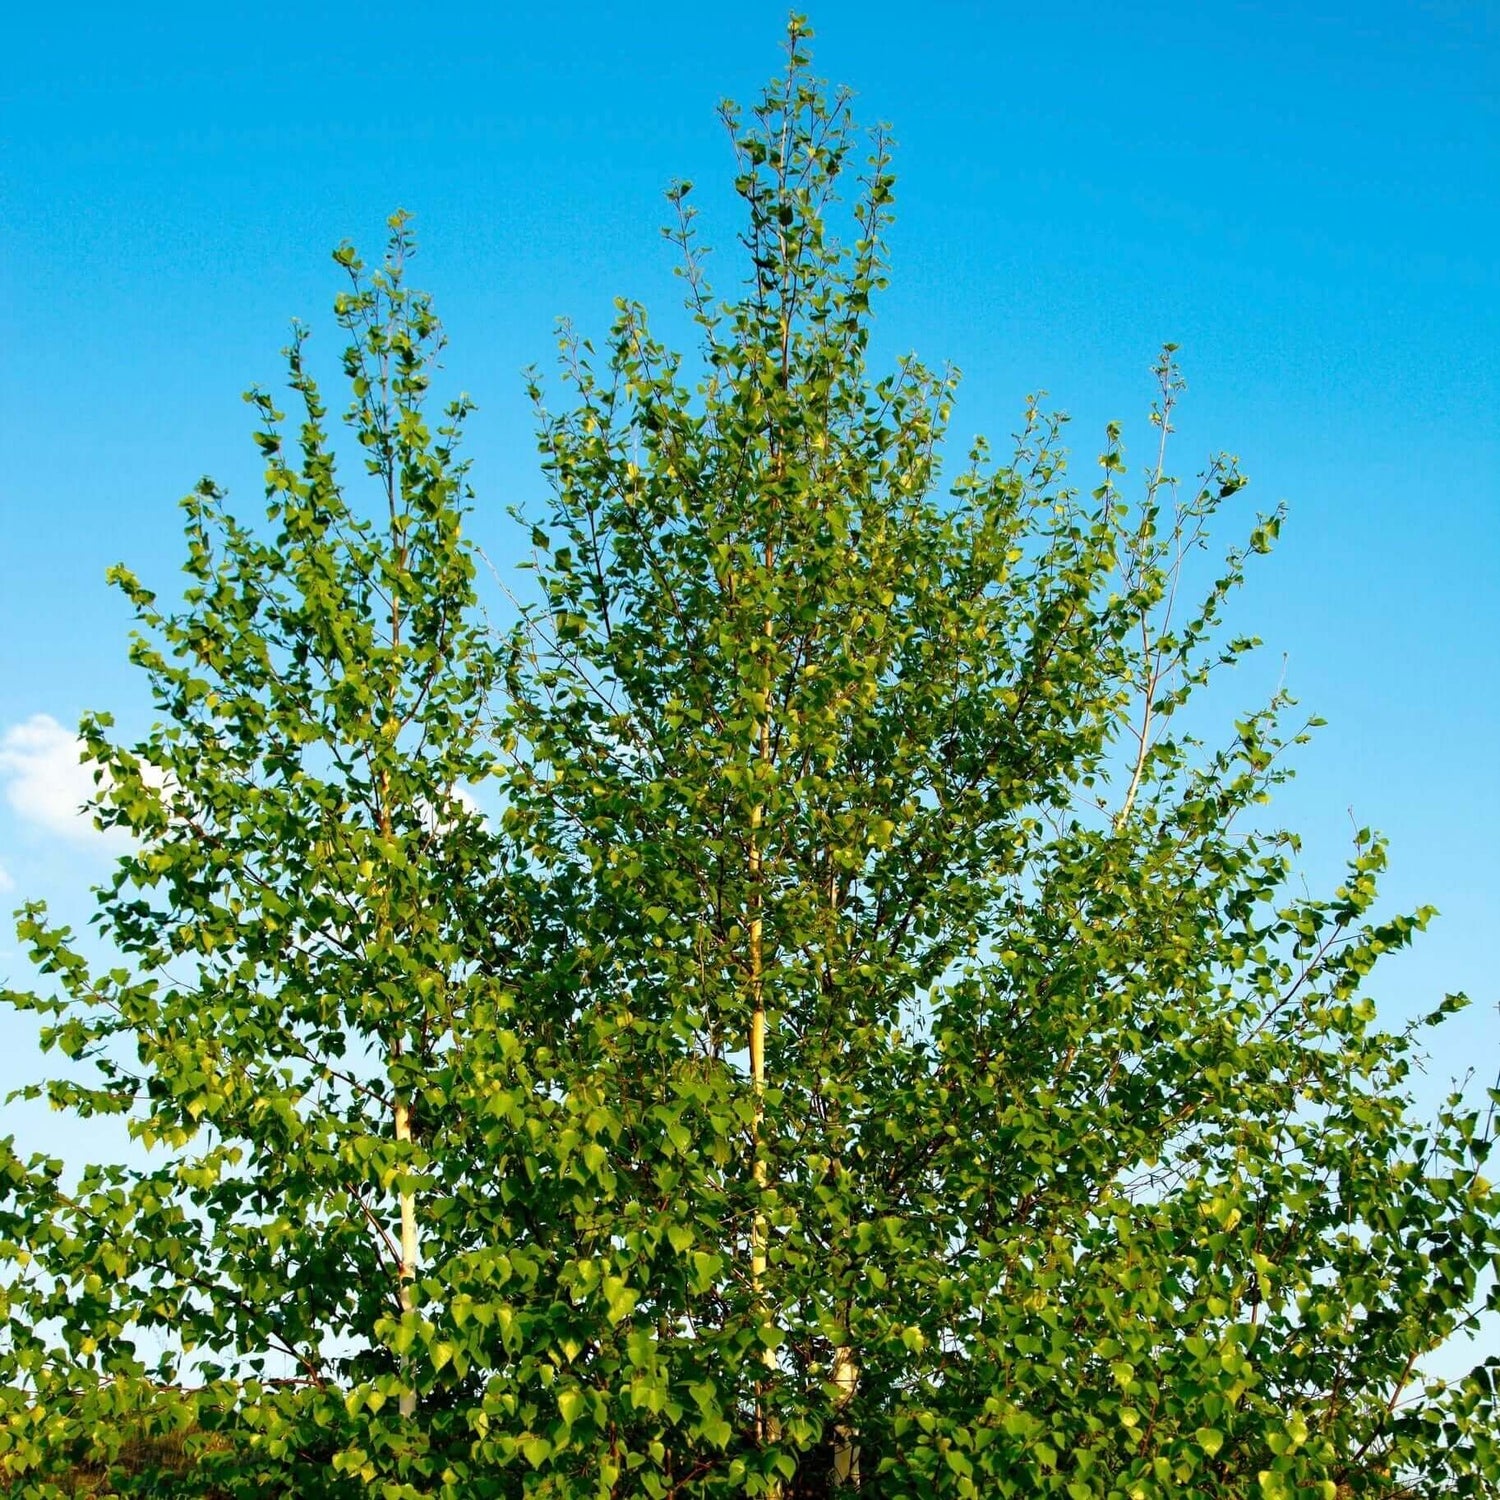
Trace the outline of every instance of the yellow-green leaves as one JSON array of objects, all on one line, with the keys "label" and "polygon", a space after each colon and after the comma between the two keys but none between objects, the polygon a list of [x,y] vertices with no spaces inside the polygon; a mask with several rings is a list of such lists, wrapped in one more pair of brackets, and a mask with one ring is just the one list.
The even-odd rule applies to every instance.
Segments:
[{"label": "yellow-green leaves", "polygon": [[910,359],[879,371],[867,352],[893,196],[888,147],[808,74],[805,22],[792,19],[790,67],[751,111],[726,110],[747,259],[713,292],[683,186],[672,195],[697,350],[680,356],[626,299],[604,339],[564,342],[561,410],[538,412],[549,505],[518,531],[532,592],[503,636],[481,610],[460,441],[467,400],[434,408],[440,329],[405,274],[413,243],[403,215],[377,269],[342,247],[345,415],[333,423],[301,329],[287,352],[292,417],[252,391],[268,519],[247,525],[209,481],[185,501],[187,592],[171,609],[121,567],[159,723],[133,746],[100,714],[82,726],[100,821],[131,836],[99,903],[104,965],[32,906],[19,923],[41,987],[7,993],[72,1071],[24,1092],[80,1114],[122,1117],[147,1158],[68,1176],[31,1143],[0,1142],[0,1489],[39,1497],[72,1491],[81,1464],[125,1494],[723,1499],[824,1493],[836,1474],[874,1495],[1131,1500],[1490,1495],[1500,1483],[1493,1362],[1440,1391],[1418,1383],[1435,1348],[1469,1326],[1500,1255],[1490,1113],[1456,1095],[1419,1131],[1405,1098],[1413,1041],[1381,1030],[1367,979],[1431,914],[1376,915],[1384,845],[1361,830],[1345,880],[1325,899],[1302,889],[1295,841],[1262,815],[1305,733],[1284,694],[1220,727],[1195,694],[1256,644],[1220,630],[1247,558],[1275,541],[1279,515],[1251,521],[1248,548],[1199,573],[1210,525],[1244,482],[1226,454],[1189,486],[1164,467],[1181,380],[1169,345],[1156,366],[1155,463],[1132,472],[1122,425],[1107,429],[1097,491],[1070,488],[1060,418],[1028,399],[1014,448],[998,460],[982,441],[944,477],[956,380]]}]

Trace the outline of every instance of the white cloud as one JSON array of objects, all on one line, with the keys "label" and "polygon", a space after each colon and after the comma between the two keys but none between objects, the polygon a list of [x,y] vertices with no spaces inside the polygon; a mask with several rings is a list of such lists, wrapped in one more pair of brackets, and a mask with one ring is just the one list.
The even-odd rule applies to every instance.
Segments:
[{"label": "white cloud", "polygon": [[[20,819],[52,835],[81,843],[105,837],[112,842],[125,836],[119,829],[103,836],[81,807],[96,794],[95,763],[83,760],[84,748],[77,736],[47,714],[37,714],[0,735],[0,775],[6,801]],[[449,792],[462,807],[488,822],[482,806],[468,786],[456,785]],[[145,784],[165,789],[169,798],[175,787],[174,780],[152,765],[140,767]],[[0,893],[13,887],[9,875],[0,867]],[[423,807],[423,821],[432,826],[436,821],[432,808]]]},{"label": "white cloud", "polygon": [[[485,825],[489,826],[488,816],[472,791],[463,784],[455,784],[448,789],[449,794],[466,812],[479,818]],[[424,798],[418,801],[416,808],[421,825],[429,831],[439,829],[446,832],[454,826],[453,821],[439,822],[434,806]]]},{"label": "white cloud", "polygon": [[7,731],[0,740],[0,779],[4,779],[6,800],[19,817],[54,835],[81,841],[98,837],[91,818],[81,811],[82,804],[96,792],[92,766],[82,761],[82,745],[76,736],[48,715],[38,714]]},{"label": "white cloud", "polygon": [[13,877],[8,872],[3,865],[0,865],[0,894],[8,893],[14,890],[15,884]]}]

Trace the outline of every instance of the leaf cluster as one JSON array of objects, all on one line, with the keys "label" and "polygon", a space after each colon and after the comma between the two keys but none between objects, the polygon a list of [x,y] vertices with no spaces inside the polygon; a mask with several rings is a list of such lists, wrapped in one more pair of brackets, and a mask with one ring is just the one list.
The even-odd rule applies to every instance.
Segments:
[{"label": "leaf cluster", "polygon": [[810,75],[805,22],[793,18],[786,71],[747,114],[727,106],[747,281],[726,301],[711,288],[686,183],[670,194],[697,355],[671,351],[627,301],[601,345],[564,334],[559,413],[532,379],[549,504],[531,519],[533,598],[503,632],[479,608],[459,400],[428,416],[441,333],[428,299],[407,287],[410,226],[398,215],[380,267],[339,249],[348,405],[339,448],[299,330],[287,355],[297,431],[267,393],[251,392],[266,469],[266,524],[242,525],[208,480],[185,501],[188,588],[173,611],[122,568],[159,723],[129,748],[102,714],[84,722],[100,823],[131,836],[95,917],[109,969],[33,905],[19,927],[45,985],[5,995],[74,1068],[28,1093],[125,1123],[141,1161],[85,1168],[0,1148],[1,1468],[16,1495],[51,1500],[91,1473],[120,1495],[800,1496],[847,1488],[890,1497],[1438,1496],[1500,1493],[1494,1359],[1444,1384],[1422,1362],[1495,1302],[1500,1196],[1482,1175],[1495,1113],[1456,1094],[1422,1127],[1407,1098],[1418,1035],[1378,1027],[1367,980],[1432,914],[1379,915],[1383,843],[1361,831],[1343,885],[1324,899],[1295,893],[1296,841],[1261,812],[1306,733],[1284,692],[1205,742],[1188,707],[1257,642],[1223,636],[1224,606],[1281,522],[1263,515],[1219,567],[1206,567],[1209,527],[1246,482],[1228,454],[1183,484],[1167,468],[1181,380],[1170,345],[1156,367],[1155,454],[1133,475],[1112,425],[1093,488],[1074,486],[1058,417],[1033,398],[1004,460],[978,442],[945,481],[956,376],[909,360],[872,372],[868,343],[895,197],[888,142]]}]

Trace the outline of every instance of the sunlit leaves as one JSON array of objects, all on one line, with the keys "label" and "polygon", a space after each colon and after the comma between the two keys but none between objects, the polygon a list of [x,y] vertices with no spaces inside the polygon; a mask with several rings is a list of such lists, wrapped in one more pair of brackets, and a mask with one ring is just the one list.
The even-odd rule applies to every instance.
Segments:
[{"label": "sunlit leaves", "polygon": [[[411,234],[399,216],[379,268],[340,248],[347,408],[331,423],[301,329],[288,352],[291,400],[252,391],[268,515],[252,527],[207,480],[184,502],[187,588],[177,609],[119,568],[159,724],[132,747],[98,714],[83,729],[102,776],[95,813],[132,842],[98,902],[107,971],[35,907],[20,922],[42,988],[8,994],[74,1072],[34,1088],[60,1108],[123,1118],[148,1165],[85,1168],[0,1148],[0,1261],[4,1266],[0,1469],[18,1493],[52,1497],[87,1463],[122,1494],[718,1497],[817,1493],[838,1478],[888,1496],[1431,1496],[1496,1492],[1495,1362],[1443,1390],[1425,1383],[1422,1362],[1473,1318],[1500,1258],[1490,1113],[1457,1094],[1420,1129],[1405,1098],[1415,1038],[1381,1031],[1366,980],[1430,918],[1379,912],[1384,845],[1365,830],[1331,896],[1301,891],[1296,842],[1263,813],[1306,733],[1285,693],[1211,732],[1197,694],[1256,645],[1221,632],[1225,604],[1281,519],[1229,520],[1249,542],[1208,566],[1208,528],[1246,482],[1228,455],[1182,484],[1165,467],[1181,381],[1170,345],[1158,362],[1151,457],[1133,466],[1123,425],[1107,429],[1095,488],[1071,487],[1061,419],[1029,399],[1010,455],[954,454],[952,373],[867,360],[895,193],[887,146],[808,74],[806,24],[793,20],[788,69],[752,111],[727,110],[746,259],[713,291],[685,183],[670,195],[698,349],[676,353],[627,300],[604,341],[563,340],[561,411],[538,411],[549,501],[518,533],[532,548],[525,613],[498,639],[480,612],[460,438],[468,401],[432,411],[438,322],[404,278]],[[749,1078],[751,1016],[767,1018],[765,1089]]]}]

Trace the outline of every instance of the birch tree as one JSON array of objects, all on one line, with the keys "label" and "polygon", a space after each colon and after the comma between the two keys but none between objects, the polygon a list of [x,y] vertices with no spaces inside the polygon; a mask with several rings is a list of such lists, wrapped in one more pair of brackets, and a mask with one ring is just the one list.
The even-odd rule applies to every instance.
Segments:
[{"label": "birch tree", "polygon": [[[407,288],[405,221],[373,274],[341,250],[355,486],[297,339],[289,355],[298,433],[257,393],[270,526],[242,525],[209,483],[188,500],[188,593],[175,611],[122,570],[161,722],[129,750],[101,717],[85,723],[102,821],[135,839],[98,904],[109,969],[31,907],[21,929],[46,983],[6,998],[42,1018],[44,1043],[85,1068],[35,1090],[66,1110],[118,1115],[149,1152],[147,1167],[65,1168],[8,1142],[0,1226],[7,1320],[0,1470],[16,1494],[50,1500],[91,1478],[123,1495],[471,1497],[994,1496],[1430,1497],[1497,1493],[1494,1359],[1445,1385],[1424,1364],[1494,1301],[1500,1199],[1483,1175],[1497,1095],[1452,1098],[1422,1125],[1407,1098],[1419,1032],[1381,1029],[1367,981],[1429,918],[1378,914],[1381,840],[1361,832],[1344,883],[1323,899],[1297,893],[1297,841],[1266,810],[1307,730],[1283,692],[1209,737],[1197,696],[1256,646],[1223,630],[1224,605],[1280,529],[1279,513],[1239,519],[1245,477],[1227,454],[1178,479],[1172,427],[1184,390],[1171,346],[1162,353],[1140,466],[1111,426],[1088,481],[1073,481],[1059,418],[1033,398],[1001,456],[950,436],[956,375],[869,352],[895,194],[889,146],[811,75],[806,23],[792,18],[786,68],[752,110],[725,109],[742,224],[728,295],[712,287],[687,183],[669,195],[696,350],[675,353],[628,300],[604,340],[563,339],[559,398],[534,381],[548,499],[530,519],[530,602],[498,634],[479,610],[459,433],[468,403],[426,416],[440,334],[428,300]],[[1222,517],[1247,538],[1216,566],[1206,544]],[[487,785],[491,820],[465,799]]]},{"label": "birch tree", "polygon": [[[187,590],[173,609],[123,567],[112,572],[141,624],[130,655],[150,686],[159,720],[142,743],[119,743],[107,715],[88,717],[81,734],[96,777],[95,821],[132,839],[97,899],[98,938],[119,962],[103,970],[37,905],[20,913],[20,933],[50,989],[6,996],[43,1019],[42,1046],[92,1069],[25,1090],[80,1115],[121,1119],[148,1164],[92,1166],[69,1184],[60,1160],[6,1151],[5,1449],[15,1494],[54,1494],[46,1475],[77,1460],[105,1467],[134,1443],[194,1430],[212,1493],[336,1493],[374,1472],[353,1419],[389,1407],[401,1463],[422,1468],[418,1385],[431,1382],[433,1325],[418,1309],[417,1278],[487,1232],[454,1210],[469,1168],[458,1136],[468,1037],[501,1028],[513,948],[525,943],[524,901],[502,901],[504,853],[467,791],[491,771],[484,731],[503,664],[474,596],[475,559],[461,532],[469,495],[459,446],[468,400],[431,415],[429,389],[442,336],[428,299],[406,286],[409,224],[397,215],[385,261],[371,272],[347,246],[334,256],[349,279],[336,304],[350,404],[335,435],[299,329],[287,354],[292,423],[266,390],[249,392],[266,478],[266,525],[241,523],[209,479],[184,500]],[[240,1435],[232,1445],[207,1436],[232,1422]]]},{"label": "birch tree", "polygon": [[[1383,844],[1361,832],[1345,884],[1326,900],[1294,895],[1296,838],[1265,826],[1263,811],[1307,730],[1283,692],[1206,744],[1182,727],[1188,702],[1258,644],[1221,630],[1224,604],[1279,532],[1279,512],[1251,518],[1246,542],[1210,567],[1209,530],[1246,484],[1232,456],[1211,456],[1193,481],[1174,478],[1173,420],[1184,390],[1171,345],[1157,362],[1147,462],[1132,473],[1115,425],[1085,488],[1072,483],[1058,419],[1031,400],[1012,450],[996,462],[982,442],[956,464],[948,424],[957,381],[910,358],[881,374],[867,357],[895,188],[884,133],[864,137],[809,70],[806,27],[793,18],[786,72],[748,114],[726,109],[743,224],[727,300],[712,289],[686,183],[672,190],[675,241],[700,344],[684,356],[654,336],[644,308],[625,301],[605,344],[563,340],[564,411],[542,417],[554,501],[533,536],[545,604],[515,638],[513,830],[576,889],[581,998],[616,1018],[592,1068],[615,1101],[610,1212],[669,1216],[665,1259],[632,1252],[619,1262],[650,1321],[650,1395],[621,1404],[616,1431],[640,1423],[666,1493],[816,1493],[840,1485],[888,1495],[1475,1494],[1494,1482],[1492,1363],[1447,1391],[1422,1384],[1422,1358],[1472,1322],[1497,1248],[1496,1193],[1480,1173],[1493,1115],[1455,1095],[1434,1127],[1418,1129],[1402,1094],[1416,1038],[1379,1030],[1362,984],[1377,955],[1403,946],[1431,914],[1374,918]],[[662,1171],[661,1130],[691,1149]]]}]

